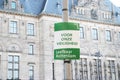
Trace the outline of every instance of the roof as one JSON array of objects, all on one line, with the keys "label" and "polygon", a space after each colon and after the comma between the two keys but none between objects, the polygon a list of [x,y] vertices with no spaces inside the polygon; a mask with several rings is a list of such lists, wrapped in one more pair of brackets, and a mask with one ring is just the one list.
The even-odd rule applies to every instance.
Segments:
[{"label": "roof", "polygon": [[37,15],[41,13],[45,5],[46,0],[20,0],[20,3],[23,4],[24,8],[24,10],[26,13],[35,14]]},{"label": "roof", "polygon": [[[19,0],[21,5],[23,5],[24,9],[24,12],[29,14],[33,14],[37,15],[41,13],[45,5],[46,0]],[[4,6],[4,0],[0,0],[0,9],[4,9],[3,4]]]},{"label": "roof", "polygon": [[[43,11],[42,12],[42,13],[51,14],[58,15],[62,15],[62,1],[64,0],[53,0],[55,1],[51,0],[47,0]],[[102,9],[101,7],[101,10],[105,11],[109,11],[113,12],[114,19],[113,23],[118,24],[120,24],[120,8],[119,8],[114,5],[108,0],[100,0],[100,4],[99,5],[101,4]],[[79,16],[70,15],[71,13],[72,8],[71,10],[72,6],[73,5],[78,5],[78,0],[69,0],[69,16],[70,16],[74,18],[82,18]],[[106,7],[104,9],[102,6],[103,5]],[[119,16],[118,14],[119,12]]]},{"label": "roof", "polygon": [[[64,0],[19,0],[20,2],[20,4],[22,4],[24,8],[24,13],[38,15],[43,13],[46,14],[51,14],[61,16],[62,14],[62,1]],[[119,8],[115,6],[108,0],[100,0],[100,3],[98,4],[104,5],[107,7],[105,8],[100,8],[103,9],[104,12],[105,10],[108,11],[113,11],[113,14],[115,18],[115,22],[116,24],[120,24],[120,8]],[[78,16],[77,17],[72,15],[70,15],[71,14],[72,6],[74,5],[78,5],[78,0],[69,0],[69,14],[70,16],[76,18],[80,18],[82,17]],[[4,0],[1,0],[0,3],[0,9],[4,9],[3,5],[5,4],[3,4]]]}]

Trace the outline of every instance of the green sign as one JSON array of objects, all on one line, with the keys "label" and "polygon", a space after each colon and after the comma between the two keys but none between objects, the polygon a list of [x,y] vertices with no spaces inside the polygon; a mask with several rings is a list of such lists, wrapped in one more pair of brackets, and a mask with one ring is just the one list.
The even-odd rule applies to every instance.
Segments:
[{"label": "green sign", "polygon": [[66,22],[62,22],[60,23],[56,23],[54,29],[54,59],[62,59],[60,60],[65,59],[79,59],[80,57],[80,39],[79,34],[80,36],[79,29],[79,24],[75,23]]}]

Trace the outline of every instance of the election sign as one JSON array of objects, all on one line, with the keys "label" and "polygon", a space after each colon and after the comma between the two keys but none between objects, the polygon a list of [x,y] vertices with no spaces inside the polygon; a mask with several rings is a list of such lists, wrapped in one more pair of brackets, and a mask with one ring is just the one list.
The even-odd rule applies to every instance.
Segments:
[{"label": "election sign", "polygon": [[80,57],[80,36],[79,38],[80,34],[79,29],[79,25],[78,23],[66,22],[62,22],[58,23],[55,23],[54,28],[54,59],[63,59],[61,60],[66,59],[79,59]]}]

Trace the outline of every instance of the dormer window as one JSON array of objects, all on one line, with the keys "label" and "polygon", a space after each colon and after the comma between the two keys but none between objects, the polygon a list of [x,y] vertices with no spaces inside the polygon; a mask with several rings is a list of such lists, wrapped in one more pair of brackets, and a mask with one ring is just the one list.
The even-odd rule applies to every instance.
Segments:
[{"label": "dormer window", "polygon": [[84,15],[85,14],[85,10],[81,8],[80,7],[79,12],[80,15]]},{"label": "dormer window", "polygon": [[111,14],[109,13],[104,13],[102,14],[104,19],[111,19]]},{"label": "dormer window", "polygon": [[85,15],[85,9],[83,8],[76,8],[76,13],[80,15]]},{"label": "dormer window", "polygon": [[11,3],[11,9],[15,9],[14,10],[16,9],[16,3],[17,2],[13,1]]},{"label": "dormer window", "polygon": [[22,5],[20,1],[22,0],[4,0],[4,6],[3,6],[5,10],[15,11],[22,12],[24,11],[23,3]]}]

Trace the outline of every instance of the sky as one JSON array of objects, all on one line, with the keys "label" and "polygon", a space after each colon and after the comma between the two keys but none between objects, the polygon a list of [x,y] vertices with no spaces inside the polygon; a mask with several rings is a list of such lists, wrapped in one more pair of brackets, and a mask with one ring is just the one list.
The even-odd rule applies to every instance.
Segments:
[{"label": "sky", "polygon": [[120,0],[110,0],[112,3],[118,7],[120,7]]}]

